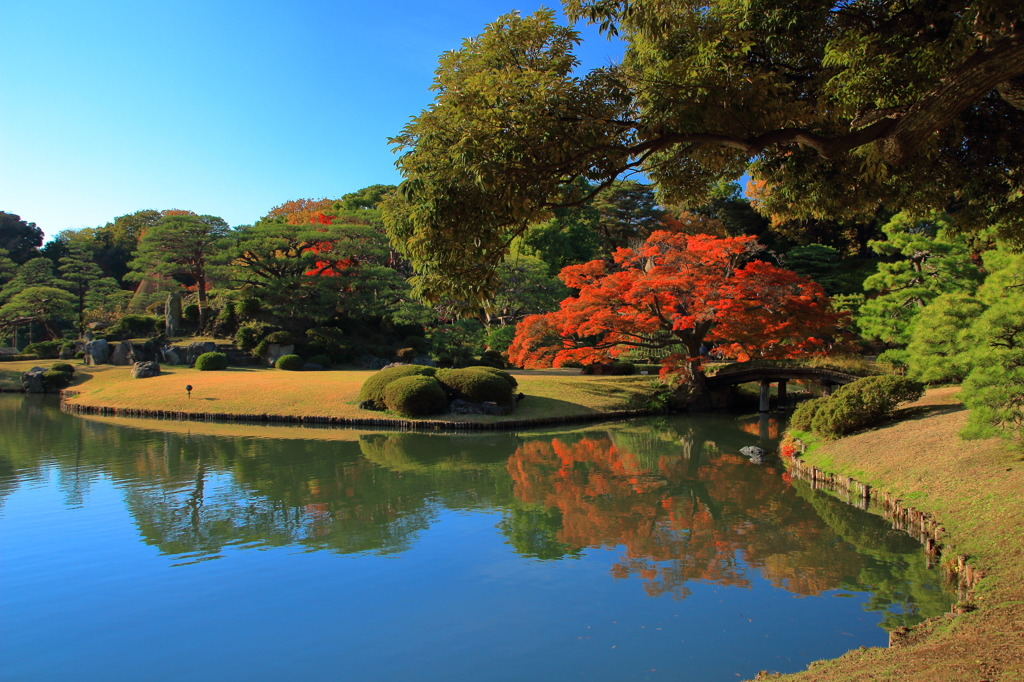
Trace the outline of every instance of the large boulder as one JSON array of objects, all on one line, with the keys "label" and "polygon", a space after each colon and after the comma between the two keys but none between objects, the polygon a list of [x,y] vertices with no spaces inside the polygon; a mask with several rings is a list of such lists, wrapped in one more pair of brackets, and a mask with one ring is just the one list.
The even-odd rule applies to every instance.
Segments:
[{"label": "large boulder", "polygon": [[764,463],[766,454],[764,449],[754,446],[746,446],[740,449],[740,454],[749,458],[752,463],[759,464]]},{"label": "large boulder", "polygon": [[386,367],[390,364],[387,360],[368,354],[364,354],[355,359],[354,364],[358,367],[368,369],[379,370]]},{"label": "large boulder", "polygon": [[198,357],[206,353],[217,352],[217,345],[212,342],[194,342],[187,347],[186,362],[189,366],[193,365]]},{"label": "large boulder", "polygon": [[46,371],[46,368],[34,367],[21,375],[22,385],[25,390],[30,393],[46,393],[46,387],[43,380],[43,375]]},{"label": "large boulder", "polygon": [[109,343],[105,339],[91,340],[85,345],[85,364],[90,365],[95,365],[106,364],[110,361],[111,348]]},{"label": "large boulder", "polygon": [[262,358],[265,363],[269,366],[275,366],[278,359],[286,355],[290,355],[294,354],[294,344],[279,344],[273,343],[268,345],[267,349]]},{"label": "large boulder", "polygon": [[130,340],[123,340],[115,349],[110,358],[110,364],[117,366],[126,366],[133,365],[136,361],[133,345]]},{"label": "large boulder", "polygon": [[182,348],[171,345],[167,345],[160,349],[160,356],[162,357],[164,364],[171,365],[180,365],[185,364],[186,351]]},{"label": "large boulder", "polygon": [[131,376],[136,379],[149,378],[160,374],[160,367],[158,363],[154,361],[150,361],[146,362],[136,362],[131,371]]}]

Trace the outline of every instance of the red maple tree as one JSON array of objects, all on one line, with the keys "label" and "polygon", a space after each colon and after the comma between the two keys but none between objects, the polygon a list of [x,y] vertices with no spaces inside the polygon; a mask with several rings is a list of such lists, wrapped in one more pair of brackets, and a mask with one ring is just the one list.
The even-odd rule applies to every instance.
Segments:
[{"label": "red maple tree", "polygon": [[662,377],[675,372],[693,376],[700,374],[700,345],[711,341],[723,355],[742,361],[757,358],[781,359],[828,352],[839,337],[845,314],[834,311],[823,287],[788,270],[755,259],[763,249],[752,236],[722,238],[661,231],[653,233],[638,249],[618,249],[612,266],[600,260],[564,268],[559,276],[570,287],[580,290],[577,296],[565,299],[556,312],[528,317],[520,323],[509,351],[510,362],[528,368],[561,366],[571,362],[588,363],[608,361],[630,349],[675,349],[663,362]]}]

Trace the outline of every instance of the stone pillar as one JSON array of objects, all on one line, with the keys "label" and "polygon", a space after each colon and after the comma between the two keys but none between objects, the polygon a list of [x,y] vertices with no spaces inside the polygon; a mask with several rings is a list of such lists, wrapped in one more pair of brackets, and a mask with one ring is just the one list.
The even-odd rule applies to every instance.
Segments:
[{"label": "stone pillar", "polygon": [[771,381],[766,379],[760,380],[760,401],[759,408],[760,412],[768,412],[770,408],[770,393]]},{"label": "stone pillar", "polygon": [[165,313],[166,337],[176,336],[181,329],[182,319],[182,308],[181,297],[178,292],[173,292],[168,295],[165,307]]},{"label": "stone pillar", "polygon": [[781,413],[786,411],[787,407],[787,396],[786,392],[787,386],[787,379],[780,379],[778,383],[777,398],[777,410]]}]

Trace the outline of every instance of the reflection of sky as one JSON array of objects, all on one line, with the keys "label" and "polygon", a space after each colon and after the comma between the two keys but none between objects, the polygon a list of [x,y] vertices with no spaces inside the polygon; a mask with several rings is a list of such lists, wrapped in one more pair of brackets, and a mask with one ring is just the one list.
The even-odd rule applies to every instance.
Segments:
[{"label": "reflection of sky", "polygon": [[535,561],[517,557],[494,529],[501,516],[494,512],[443,512],[411,548],[399,556],[297,551],[295,547],[224,550],[222,560],[185,564],[142,543],[116,489],[105,479],[96,483],[81,508],[68,510],[53,485],[22,488],[10,498],[3,522],[2,586],[0,593],[6,675],[11,679],[57,680],[166,679],[536,680],[591,679],[728,679],[753,677],[759,669],[797,670],[811,660],[835,656],[858,645],[884,645],[887,635],[877,627],[881,615],[863,611],[864,596],[796,598],[750,572],[753,590],[691,582],[691,595],[683,601],[647,597],[639,580],[610,580],[609,569],[620,557],[619,550],[588,550],[574,561]]}]

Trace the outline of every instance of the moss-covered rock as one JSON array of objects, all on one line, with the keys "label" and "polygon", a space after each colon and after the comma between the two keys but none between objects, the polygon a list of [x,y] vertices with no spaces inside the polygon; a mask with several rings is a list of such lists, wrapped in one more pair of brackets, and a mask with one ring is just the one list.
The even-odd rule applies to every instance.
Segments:
[{"label": "moss-covered rock", "polygon": [[384,402],[387,409],[407,417],[416,417],[444,412],[448,405],[444,390],[441,385],[434,377],[425,375],[412,375],[395,379],[386,385],[384,389]]},{"label": "moss-covered rock", "polygon": [[388,384],[397,379],[410,376],[433,376],[436,370],[431,367],[419,365],[404,365],[380,370],[368,378],[361,387],[358,399],[361,403],[368,402],[372,404],[372,409],[382,410],[386,408],[384,397],[384,390]]},{"label": "moss-covered rock", "polygon": [[70,385],[73,379],[73,373],[51,369],[42,373],[42,381],[44,386],[50,390],[59,390],[65,388]]},{"label": "moss-covered rock", "polygon": [[487,369],[475,367],[462,369],[438,370],[435,376],[450,397],[477,403],[493,402],[503,406],[509,406],[512,402],[512,387],[509,381]]}]

